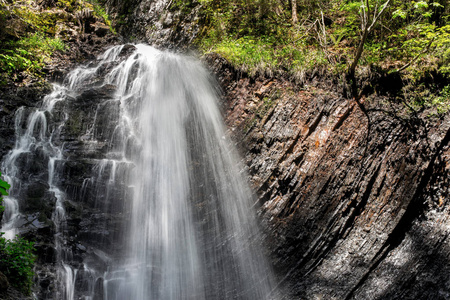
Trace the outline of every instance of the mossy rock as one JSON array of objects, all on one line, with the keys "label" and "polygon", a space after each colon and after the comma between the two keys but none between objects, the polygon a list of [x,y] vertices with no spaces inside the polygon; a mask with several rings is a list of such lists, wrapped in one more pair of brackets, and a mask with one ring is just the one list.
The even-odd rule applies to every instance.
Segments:
[{"label": "mossy rock", "polygon": [[9,287],[9,282],[6,276],[1,272],[0,273],[0,294],[3,293],[5,293]]}]

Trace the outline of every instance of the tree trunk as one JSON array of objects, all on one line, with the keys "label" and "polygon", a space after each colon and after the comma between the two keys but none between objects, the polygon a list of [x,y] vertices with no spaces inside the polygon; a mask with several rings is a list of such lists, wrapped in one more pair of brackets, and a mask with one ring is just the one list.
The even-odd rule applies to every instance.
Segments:
[{"label": "tree trunk", "polygon": [[297,0],[291,0],[292,10],[292,23],[295,24],[298,22],[297,9]]},{"label": "tree trunk", "polygon": [[368,35],[368,31],[367,28],[365,28],[359,45],[356,52],[355,57],[349,69],[349,72],[348,72],[351,77],[354,77],[356,67],[361,56],[364,48],[364,45]]}]

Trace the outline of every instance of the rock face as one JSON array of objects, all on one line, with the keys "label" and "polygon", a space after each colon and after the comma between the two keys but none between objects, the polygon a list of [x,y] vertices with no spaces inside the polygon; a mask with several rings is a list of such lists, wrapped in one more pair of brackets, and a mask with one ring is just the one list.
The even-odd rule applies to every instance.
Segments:
[{"label": "rock face", "polygon": [[[102,284],[90,285],[98,277],[93,271],[104,273],[106,266],[106,260],[119,256],[120,245],[126,246],[119,241],[125,221],[123,188],[120,183],[110,184],[111,166],[101,164],[116,123],[107,121],[118,115],[118,101],[111,101],[116,86],[96,84],[101,78],[125,57],[129,55],[133,46],[124,46],[117,59],[99,68],[79,93],[68,94],[59,92],[56,86],[50,99],[55,98],[48,110],[45,98],[43,103],[39,101],[52,90],[51,86],[22,88],[15,90],[21,93],[29,93],[19,101],[14,104],[13,90],[3,94],[5,106],[1,116],[4,121],[1,131],[5,141],[2,145],[2,171],[11,177],[9,182],[17,187],[10,190],[10,197],[17,200],[21,213],[15,221],[19,233],[27,239],[35,243],[37,257],[35,294],[38,299],[68,299],[72,297],[94,296],[100,299]],[[61,267],[60,262],[62,257],[66,263],[65,268],[79,269],[79,273],[64,277],[59,274]],[[76,284],[76,293],[61,295],[59,285]],[[9,293],[3,299],[22,299]],[[118,252],[108,251],[109,258],[102,252],[113,248]],[[6,222],[11,217],[6,213]],[[55,189],[54,183],[62,190]],[[9,151],[14,148],[17,154]],[[102,201],[108,196],[107,203]],[[58,93],[64,98],[58,99]]]},{"label": "rock face", "polygon": [[394,103],[382,97],[365,98],[362,106],[334,91],[318,86],[299,89],[287,82],[241,78],[221,59],[213,56],[207,59],[217,74],[226,93],[225,114],[231,133],[241,147],[253,187],[258,195],[257,203],[266,231],[275,267],[286,290],[295,299],[447,299],[450,295],[449,267],[450,243],[447,238],[450,232],[449,204],[450,138],[450,115],[435,117],[407,112],[401,103]]},{"label": "rock face", "polygon": [[193,41],[199,32],[200,28],[199,24],[200,20],[199,16],[200,2],[194,1],[151,0],[133,0],[129,1],[111,0],[107,0],[106,4],[113,19],[115,19],[121,35],[130,41],[134,42],[136,41],[145,42],[153,46],[163,48],[178,49],[188,47]]}]

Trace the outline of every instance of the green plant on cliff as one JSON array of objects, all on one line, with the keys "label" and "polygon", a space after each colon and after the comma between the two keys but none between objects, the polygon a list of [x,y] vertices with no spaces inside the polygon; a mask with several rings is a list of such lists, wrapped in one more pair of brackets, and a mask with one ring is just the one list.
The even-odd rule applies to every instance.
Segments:
[{"label": "green plant on cliff", "polygon": [[35,74],[40,71],[45,64],[50,58],[54,51],[65,51],[65,44],[58,38],[52,38],[47,36],[41,32],[37,32],[24,37],[23,37],[15,41],[6,41],[0,50],[0,69],[7,74],[11,76],[19,72],[23,72],[23,71]]},{"label": "green plant on cliff", "polygon": [[102,5],[96,0],[87,1],[83,0],[48,0],[44,1],[30,0],[5,0],[0,2],[0,82],[7,82],[7,79],[20,82],[25,76],[39,77],[43,75],[41,71],[45,64],[49,63],[53,54],[58,51],[65,51],[67,47],[57,34],[63,28],[78,28],[77,13],[85,9],[91,10],[96,18],[103,21],[113,31],[109,17]]},{"label": "green plant on cliff", "polygon": [[49,62],[52,55],[55,51],[63,51],[67,48],[61,40],[55,36],[57,22],[67,17],[67,15],[62,13],[49,10],[40,10],[34,1],[18,1],[10,0],[6,2],[0,2],[0,72],[4,78],[8,78],[14,81],[19,80],[23,77],[23,74],[39,77],[44,64]]},{"label": "green plant on cliff", "polygon": [[[6,182],[1,179],[1,171],[0,173],[0,215],[2,214],[4,210],[3,201],[3,196],[7,196],[8,194],[7,190],[10,188],[10,185]],[[1,217],[0,219],[1,221]]]},{"label": "green plant on cliff", "polygon": [[36,256],[33,254],[34,244],[22,238],[17,237],[13,240],[9,240],[3,237],[3,233],[0,233],[0,271],[7,277],[10,284],[26,295],[31,294],[31,289],[33,285],[33,280],[34,274],[33,270]]},{"label": "green plant on cliff", "polygon": [[[30,295],[33,282],[34,273],[33,271],[35,259],[35,255],[33,254],[34,244],[22,238],[17,237],[13,240],[9,240],[2,236],[5,233],[0,233],[0,272],[7,276],[8,279],[12,286],[16,288],[26,295]],[[2,205],[2,196],[7,196],[10,185],[0,178],[0,206],[1,210],[0,214],[3,214],[4,207]]]},{"label": "green plant on cliff", "polygon": [[113,27],[109,16],[104,7],[104,3],[100,0],[88,0],[88,3],[91,5],[94,12],[94,15],[98,18],[102,19],[105,24],[109,27],[111,32],[115,34],[116,34],[116,30]]}]

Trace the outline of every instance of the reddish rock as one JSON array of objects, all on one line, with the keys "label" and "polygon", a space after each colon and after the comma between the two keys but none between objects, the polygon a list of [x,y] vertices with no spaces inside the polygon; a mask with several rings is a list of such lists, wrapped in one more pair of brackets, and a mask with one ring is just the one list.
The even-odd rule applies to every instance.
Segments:
[{"label": "reddish rock", "polygon": [[241,148],[253,187],[258,195],[259,212],[263,220],[274,263],[282,283],[295,299],[397,299],[446,299],[450,294],[450,243],[447,238],[450,231],[449,207],[450,131],[450,114],[437,118],[429,117],[428,113],[412,114],[401,104],[380,96],[363,99],[367,114],[353,100],[343,98],[340,93],[323,87],[304,87],[300,89],[288,83],[275,80],[254,80],[237,76],[236,72],[218,57],[211,56],[206,59],[216,72],[225,92],[225,116],[233,136]]}]

